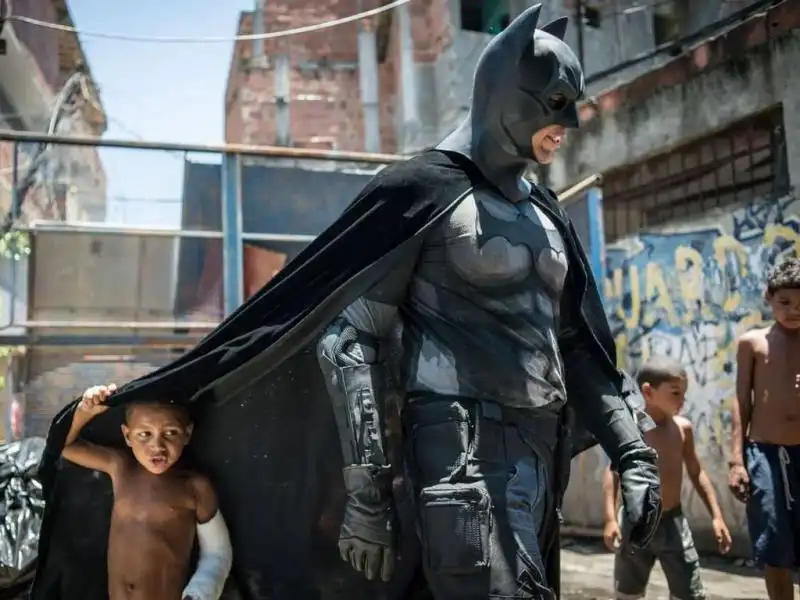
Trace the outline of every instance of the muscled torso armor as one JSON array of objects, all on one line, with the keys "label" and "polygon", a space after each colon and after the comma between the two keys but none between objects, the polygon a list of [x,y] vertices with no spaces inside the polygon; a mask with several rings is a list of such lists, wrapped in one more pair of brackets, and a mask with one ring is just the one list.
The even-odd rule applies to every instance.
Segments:
[{"label": "muscled torso armor", "polygon": [[399,266],[390,276],[344,312],[344,319],[359,330],[383,341],[391,329],[398,312],[403,325],[401,373],[407,394],[430,392],[496,402],[517,408],[560,407],[565,400],[562,363],[557,341],[560,296],[568,273],[564,243],[550,218],[530,200],[513,203],[491,190],[478,189],[469,194],[424,240],[414,263]]}]

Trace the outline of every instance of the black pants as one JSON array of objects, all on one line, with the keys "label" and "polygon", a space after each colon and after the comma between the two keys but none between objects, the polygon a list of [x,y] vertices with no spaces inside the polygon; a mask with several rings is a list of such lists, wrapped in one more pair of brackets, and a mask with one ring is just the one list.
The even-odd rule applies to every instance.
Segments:
[{"label": "black pants", "polygon": [[544,550],[549,550],[548,541],[557,538],[557,523],[555,519],[554,466],[556,444],[559,436],[559,418],[554,412],[508,410],[492,403],[438,396],[410,399],[403,413],[406,469],[414,499],[425,577],[436,600],[536,599],[549,600],[556,597],[545,578]]}]

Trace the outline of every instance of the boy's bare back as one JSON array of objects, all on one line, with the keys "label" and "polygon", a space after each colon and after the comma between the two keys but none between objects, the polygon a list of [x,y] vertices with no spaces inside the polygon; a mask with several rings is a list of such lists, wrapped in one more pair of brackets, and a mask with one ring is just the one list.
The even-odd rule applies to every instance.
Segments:
[{"label": "boy's bare back", "polygon": [[752,441],[786,446],[800,445],[800,337],[776,325],[748,332],[740,338],[737,356],[737,394],[741,398],[753,397],[749,426],[749,431],[745,432],[746,437]]}]

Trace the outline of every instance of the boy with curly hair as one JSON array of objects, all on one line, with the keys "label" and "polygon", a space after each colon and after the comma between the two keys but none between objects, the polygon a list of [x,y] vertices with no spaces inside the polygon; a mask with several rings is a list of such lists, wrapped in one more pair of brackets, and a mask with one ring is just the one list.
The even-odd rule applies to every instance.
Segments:
[{"label": "boy with curly hair", "polygon": [[775,266],[767,276],[765,299],[772,311],[774,323],[768,327],[752,330],[740,337],[737,350],[737,410],[732,411],[732,450],[729,463],[729,487],[736,498],[746,503],[748,524],[755,562],[763,568],[769,600],[791,600],[793,596],[792,572],[800,565],[800,412],[800,258],[791,258]]}]

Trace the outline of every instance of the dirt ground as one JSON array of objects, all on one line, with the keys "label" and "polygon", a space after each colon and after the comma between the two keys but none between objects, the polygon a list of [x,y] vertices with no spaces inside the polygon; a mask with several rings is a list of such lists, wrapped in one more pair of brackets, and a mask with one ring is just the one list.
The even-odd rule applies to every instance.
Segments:
[{"label": "dirt ground", "polygon": [[[561,559],[562,600],[611,600],[613,596],[613,555],[605,550],[599,541],[580,539],[563,540]],[[757,570],[751,567],[740,566],[741,561],[736,561],[715,557],[709,558],[701,557],[702,577],[708,600],[761,600],[767,598],[763,580]],[[670,600],[665,579],[660,567],[656,565],[648,589],[647,600]]]}]

